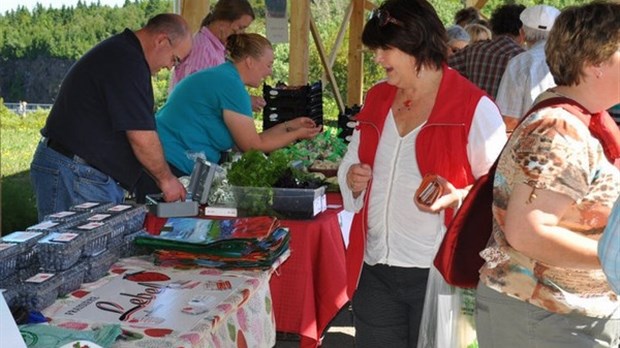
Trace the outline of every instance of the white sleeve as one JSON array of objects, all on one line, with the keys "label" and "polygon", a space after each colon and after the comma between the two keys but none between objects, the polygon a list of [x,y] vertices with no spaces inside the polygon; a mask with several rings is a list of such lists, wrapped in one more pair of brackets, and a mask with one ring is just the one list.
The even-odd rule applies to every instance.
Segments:
[{"label": "white sleeve", "polygon": [[527,74],[523,74],[518,68],[519,66],[515,60],[511,58],[502,76],[495,101],[501,113],[501,115],[519,119],[522,115],[523,94],[530,91],[525,91],[523,79],[527,79]]},{"label": "white sleeve", "polygon": [[352,191],[348,187],[346,178],[349,168],[354,164],[360,163],[358,152],[360,137],[359,132],[356,128],[353,133],[346,152],[342,160],[338,170],[338,179],[339,187],[343,200],[343,205],[345,210],[353,212],[359,212],[363,206],[364,198],[366,191],[365,189],[357,198],[353,197]]},{"label": "white sleeve", "polygon": [[479,101],[474,114],[468,138],[467,153],[472,172],[476,179],[487,173],[489,169],[499,155],[507,140],[506,130],[497,106],[487,97],[483,97]]}]

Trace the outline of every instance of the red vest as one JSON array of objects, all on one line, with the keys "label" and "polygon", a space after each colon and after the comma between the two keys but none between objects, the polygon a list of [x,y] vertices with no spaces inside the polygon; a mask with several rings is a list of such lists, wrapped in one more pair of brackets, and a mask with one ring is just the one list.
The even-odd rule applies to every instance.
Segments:
[{"label": "red vest", "polygon": [[[480,99],[487,94],[444,64],[442,79],[434,106],[427,121],[418,134],[415,145],[416,159],[422,175],[429,173],[438,174],[445,178],[457,188],[462,188],[474,183],[467,155],[468,135],[474,113]],[[397,88],[382,81],[372,87],[367,94],[364,107],[357,116],[359,123],[357,128],[360,132],[360,142],[358,153],[361,162],[373,166],[377,148],[388,112],[393,102]],[[366,241],[367,211],[368,207],[366,203],[361,211],[355,215],[351,228],[347,256],[348,295],[351,299],[358,282],[364,255]],[[452,209],[446,209],[444,223],[448,225],[453,215]],[[372,181],[365,193],[371,192]]]}]

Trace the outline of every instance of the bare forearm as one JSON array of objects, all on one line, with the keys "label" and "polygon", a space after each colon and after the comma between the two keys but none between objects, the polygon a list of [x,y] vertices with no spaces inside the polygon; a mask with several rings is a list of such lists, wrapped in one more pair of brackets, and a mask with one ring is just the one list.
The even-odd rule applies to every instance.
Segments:
[{"label": "bare forearm", "polygon": [[592,269],[601,268],[600,262],[597,253],[598,242],[595,240],[561,227],[555,226],[543,226],[538,229],[537,233],[531,235],[529,241],[513,247],[529,257],[546,263],[552,265],[561,267],[583,269]]},{"label": "bare forearm", "polygon": [[154,131],[128,131],[127,136],[134,152],[134,153],[139,161],[146,170],[159,184],[173,176],[165,160],[162,147],[156,132]]}]

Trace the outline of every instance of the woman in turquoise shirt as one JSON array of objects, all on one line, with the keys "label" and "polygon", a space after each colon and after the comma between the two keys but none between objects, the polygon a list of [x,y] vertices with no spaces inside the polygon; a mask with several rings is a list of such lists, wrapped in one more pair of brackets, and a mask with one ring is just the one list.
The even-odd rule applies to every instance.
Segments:
[{"label": "woman in turquoise shirt", "polygon": [[[177,176],[188,175],[192,172],[195,157],[204,155],[209,162],[219,163],[221,154],[235,146],[242,151],[253,149],[268,152],[281,148],[297,140],[313,138],[321,131],[321,125],[317,126],[313,120],[307,117],[300,117],[277,125],[261,133],[257,133],[252,115],[251,100],[245,86],[256,87],[260,86],[264,78],[271,74],[274,57],[272,45],[265,37],[254,33],[230,35],[227,42],[230,60],[219,66],[203,70],[186,77],[174,88],[167,101],[156,115],[157,127],[167,161]],[[139,202],[144,194],[159,192],[150,177],[144,176],[136,189]]]}]

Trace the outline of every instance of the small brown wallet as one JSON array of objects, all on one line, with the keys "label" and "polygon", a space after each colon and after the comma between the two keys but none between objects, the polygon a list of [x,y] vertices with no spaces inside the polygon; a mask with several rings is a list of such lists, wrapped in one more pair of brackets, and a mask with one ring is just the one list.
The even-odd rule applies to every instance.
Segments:
[{"label": "small brown wallet", "polygon": [[416,191],[415,196],[416,201],[420,204],[428,206],[432,205],[443,193],[443,188],[441,184],[437,181],[437,175],[431,174],[426,174],[423,178],[421,183],[419,187]]}]

